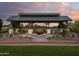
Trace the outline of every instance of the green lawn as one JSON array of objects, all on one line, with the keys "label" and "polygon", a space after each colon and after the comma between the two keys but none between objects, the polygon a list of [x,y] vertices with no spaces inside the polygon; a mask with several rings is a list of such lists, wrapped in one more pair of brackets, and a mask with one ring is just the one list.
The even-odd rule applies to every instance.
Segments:
[{"label": "green lawn", "polygon": [[[17,56],[15,55],[20,56],[22,55],[27,56],[79,56],[79,47],[77,46],[0,46],[0,55],[6,55]],[[6,54],[7,53],[9,54]]]}]

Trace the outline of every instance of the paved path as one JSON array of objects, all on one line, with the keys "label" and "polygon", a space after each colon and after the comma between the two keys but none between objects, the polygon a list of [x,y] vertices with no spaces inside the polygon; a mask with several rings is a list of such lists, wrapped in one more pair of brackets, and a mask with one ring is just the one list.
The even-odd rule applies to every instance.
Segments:
[{"label": "paved path", "polygon": [[68,43],[70,44],[66,43],[68,44],[63,43],[65,44],[59,43],[13,43],[11,44],[7,43],[3,43],[5,44],[0,44],[0,46],[79,46],[79,44],[74,44]]},{"label": "paved path", "polygon": [[32,40],[36,42],[41,42],[48,41],[48,39],[47,38],[53,35],[41,34],[43,35],[32,34],[34,35],[29,35],[27,34],[26,36],[34,38]]},{"label": "paved path", "polygon": [[52,35],[26,35],[28,36],[34,38],[30,40],[25,38],[21,38],[17,37],[19,38],[15,37],[17,38],[11,37],[0,38],[0,45],[4,45],[13,46],[79,46],[79,38],[72,38],[72,40],[70,39],[67,40],[63,39],[57,39],[51,40],[47,40],[47,36],[48,37]]}]

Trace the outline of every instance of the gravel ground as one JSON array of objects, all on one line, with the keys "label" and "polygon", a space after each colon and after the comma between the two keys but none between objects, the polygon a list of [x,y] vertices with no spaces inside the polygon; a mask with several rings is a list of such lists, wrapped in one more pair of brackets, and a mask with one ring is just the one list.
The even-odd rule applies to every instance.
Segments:
[{"label": "gravel ground", "polygon": [[49,40],[46,38],[52,35],[27,35],[27,36],[32,38],[33,39],[29,39],[17,37],[6,37],[0,38],[0,45],[4,45],[15,46],[79,46],[79,38],[55,38],[51,40]]}]

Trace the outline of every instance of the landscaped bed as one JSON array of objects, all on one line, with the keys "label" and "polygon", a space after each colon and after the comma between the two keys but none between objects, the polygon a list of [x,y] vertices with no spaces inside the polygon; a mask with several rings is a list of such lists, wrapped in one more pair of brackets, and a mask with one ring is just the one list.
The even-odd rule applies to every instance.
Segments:
[{"label": "landscaped bed", "polygon": [[19,55],[30,56],[79,56],[79,46],[0,46],[0,55],[16,55],[14,56],[18,55],[21,56]]}]

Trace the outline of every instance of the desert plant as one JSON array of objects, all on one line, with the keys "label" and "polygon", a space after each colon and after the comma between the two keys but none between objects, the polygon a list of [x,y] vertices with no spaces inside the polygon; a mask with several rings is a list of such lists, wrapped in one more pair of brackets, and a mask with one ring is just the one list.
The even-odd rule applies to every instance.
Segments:
[{"label": "desert plant", "polygon": [[47,39],[52,39],[52,37],[48,37]]},{"label": "desert plant", "polygon": [[71,30],[70,28],[71,32],[78,33],[79,33],[79,23],[74,23],[72,26]]},{"label": "desert plant", "polygon": [[44,28],[40,26],[39,26],[35,28],[34,27],[34,32],[40,35],[41,34],[42,34],[46,32],[45,28]]},{"label": "desert plant", "polygon": [[75,34],[72,34],[72,37],[75,37]]},{"label": "desert plant", "polygon": [[55,38],[57,36],[52,36],[52,38]]}]

